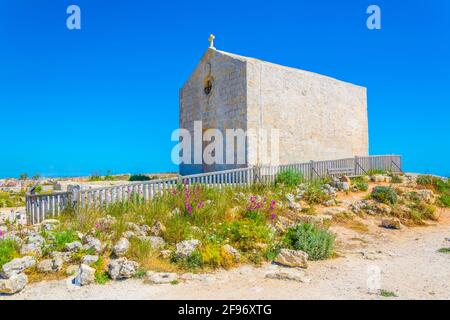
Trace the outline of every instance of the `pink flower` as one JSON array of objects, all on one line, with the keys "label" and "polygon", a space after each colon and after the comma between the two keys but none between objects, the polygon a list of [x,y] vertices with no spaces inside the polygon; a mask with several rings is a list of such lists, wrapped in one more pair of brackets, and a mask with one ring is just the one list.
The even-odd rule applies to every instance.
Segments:
[{"label": "pink flower", "polygon": [[271,219],[274,220],[277,218],[277,215],[274,213],[271,214]]}]

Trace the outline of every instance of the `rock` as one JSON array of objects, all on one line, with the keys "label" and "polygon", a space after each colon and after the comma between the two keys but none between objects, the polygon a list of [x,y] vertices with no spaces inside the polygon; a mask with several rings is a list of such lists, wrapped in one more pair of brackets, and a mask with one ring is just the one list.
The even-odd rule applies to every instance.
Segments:
[{"label": "rock", "polygon": [[83,248],[81,242],[77,241],[73,241],[75,242],[66,243],[65,248],[66,251],[69,252],[76,252]]},{"label": "rock", "polygon": [[299,250],[283,249],[282,248],[280,252],[277,256],[274,261],[280,264],[291,267],[298,267],[307,268],[308,266],[307,262],[308,256],[306,252]]},{"label": "rock", "polygon": [[95,282],[95,274],[96,270],[93,268],[87,265],[83,264],[81,264],[78,270],[78,272],[73,282],[75,284],[81,286],[83,286],[91,284]]},{"label": "rock", "polygon": [[331,199],[324,201],[323,205],[327,207],[331,207],[336,205],[336,200],[334,199]]},{"label": "rock", "polygon": [[40,262],[39,263],[37,267],[38,271],[43,272],[52,272],[53,270],[53,260],[51,259],[47,259]]},{"label": "rock", "polygon": [[106,216],[101,218],[97,220],[96,225],[96,229],[103,232],[107,232],[111,230],[112,226],[115,224],[116,220],[117,219],[109,215]]},{"label": "rock", "polygon": [[36,260],[34,257],[30,256],[26,256],[21,258],[16,258],[9,262],[3,265],[0,274],[1,277],[5,278],[9,278],[13,276],[23,272],[25,270],[32,267],[36,265]]},{"label": "rock", "polygon": [[136,237],[136,234],[132,231],[125,231],[122,235],[122,237],[129,239],[134,238],[132,237]]},{"label": "rock", "polygon": [[288,205],[289,209],[294,210],[292,211],[297,211],[297,212],[302,210],[302,208],[300,204],[295,202],[289,202]]},{"label": "rock", "polygon": [[20,249],[20,254],[23,255],[32,255],[41,256],[42,254],[42,250],[41,246],[43,246],[39,243],[25,243],[27,244],[23,244]]},{"label": "rock", "polygon": [[150,242],[151,247],[155,249],[159,249],[163,248],[166,244],[163,238],[155,236],[146,236],[144,237],[143,237],[138,238],[142,241],[146,241]]},{"label": "rock", "polygon": [[232,257],[235,262],[239,262],[241,257],[240,253],[235,248],[228,244],[224,244],[226,245],[222,246],[222,250],[223,250]]},{"label": "rock", "polygon": [[362,212],[364,210],[370,208],[370,204],[368,200],[363,200],[350,204],[350,208],[353,212],[357,214]]},{"label": "rock", "polygon": [[388,205],[383,203],[375,202],[371,207],[375,212],[383,214],[389,214],[392,212],[392,208]]},{"label": "rock", "polygon": [[50,257],[53,259],[58,258],[62,259],[63,262],[69,262],[72,258],[73,253],[71,252],[61,252],[55,251],[50,253]]},{"label": "rock", "polygon": [[41,246],[45,243],[45,239],[41,235],[34,233],[28,235],[27,242],[29,244],[36,244],[40,246]]},{"label": "rock", "polygon": [[82,240],[84,244],[83,247],[83,249],[88,250],[92,250],[96,253],[100,253],[102,252],[104,248],[100,240],[90,235],[87,235],[83,236]]},{"label": "rock", "polygon": [[151,230],[151,234],[158,237],[162,236],[166,230],[166,228],[160,221],[156,221],[154,225],[152,226]]},{"label": "rock", "polygon": [[110,277],[114,280],[130,278],[135,274],[139,265],[138,263],[134,261],[128,260],[125,258],[121,258],[117,259],[111,260],[108,266],[108,270]]},{"label": "rock", "polygon": [[78,271],[79,270],[79,266],[77,265],[71,265],[67,267],[65,272],[66,274],[67,275],[72,276],[70,275],[75,275]]},{"label": "rock", "polygon": [[265,277],[270,279],[285,280],[296,281],[304,283],[308,283],[312,280],[311,279],[305,276],[303,272],[301,272],[298,270],[285,270],[281,271],[278,271],[267,273]]},{"label": "rock", "polygon": [[420,190],[416,191],[417,196],[421,202],[422,201],[423,201],[427,203],[432,204],[435,202],[435,195],[432,190],[424,189],[422,190]]},{"label": "rock", "polygon": [[167,259],[171,257],[172,253],[172,251],[170,250],[163,250],[161,251],[160,252],[161,256],[165,259]]},{"label": "rock", "polygon": [[128,250],[130,246],[130,242],[125,238],[120,238],[113,248],[113,254],[118,257],[124,256]]},{"label": "rock", "polygon": [[[335,198],[337,194],[335,193],[337,192],[335,188],[329,184],[325,184],[321,186],[321,189],[329,196],[333,198]],[[336,184],[338,182],[337,180]]]},{"label": "rock", "polygon": [[351,180],[348,176],[344,175],[339,178],[340,182],[345,182],[349,185],[351,185]]},{"label": "rock", "polygon": [[278,216],[277,220],[275,224],[275,228],[278,232],[283,233],[287,231],[290,228],[295,226],[295,222],[287,218],[282,216]]},{"label": "rock", "polygon": [[97,255],[86,255],[82,257],[82,263],[90,266],[91,265],[95,263],[99,260],[99,256]]},{"label": "rock", "polygon": [[173,282],[178,280],[178,277],[176,273],[165,273],[153,272],[149,271],[151,272],[147,272],[145,283],[162,284],[172,283]]},{"label": "rock", "polygon": [[389,176],[378,174],[370,176],[370,180],[373,182],[379,183],[386,182],[388,183],[392,181],[390,180],[393,179]]},{"label": "rock", "polygon": [[383,219],[382,221],[382,225],[384,228],[393,229],[401,229],[402,227],[400,220],[397,218],[391,218],[387,219]]},{"label": "rock", "polygon": [[55,272],[56,272],[60,271],[63,265],[63,259],[59,257],[57,257],[53,259],[46,259],[40,262],[37,267],[38,271],[46,273]]},{"label": "rock", "polygon": [[40,225],[40,226],[43,230],[50,231],[54,230],[56,227],[60,222],[58,220],[54,219],[47,219],[43,221],[42,221]]},{"label": "rock", "polygon": [[295,202],[295,198],[294,195],[293,195],[289,193],[287,195],[286,193],[286,197],[285,195],[287,201],[290,202]]},{"label": "rock", "polygon": [[144,235],[148,234],[151,230],[151,229],[148,225],[144,224],[140,226],[140,229],[141,233],[146,234]]},{"label": "rock", "polygon": [[346,182],[343,182],[339,181],[336,185],[338,189],[339,190],[343,191],[347,191],[350,190],[350,184]]},{"label": "rock", "polygon": [[193,240],[185,240],[181,242],[176,245],[176,254],[179,258],[183,258],[188,257],[192,254],[200,243],[200,241],[195,239]]},{"label": "rock", "polygon": [[0,279],[0,293],[7,294],[14,294],[19,292],[23,290],[28,282],[28,277],[23,273],[18,273],[20,274],[16,274],[11,277],[7,279]]}]

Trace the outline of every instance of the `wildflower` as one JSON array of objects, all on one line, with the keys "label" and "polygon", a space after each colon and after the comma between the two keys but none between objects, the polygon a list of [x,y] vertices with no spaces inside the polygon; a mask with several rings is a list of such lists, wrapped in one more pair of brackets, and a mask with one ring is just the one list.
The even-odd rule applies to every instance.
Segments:
[{"label": "wildflower", "polygon": [[0,238],[2,238],[3,237],[5,233],[4,232],[0,230]]},{"label": "wildflower", "polygon": [[271,214],[271,219],[274,220],[277,218],[277,215],[274,213]]}]

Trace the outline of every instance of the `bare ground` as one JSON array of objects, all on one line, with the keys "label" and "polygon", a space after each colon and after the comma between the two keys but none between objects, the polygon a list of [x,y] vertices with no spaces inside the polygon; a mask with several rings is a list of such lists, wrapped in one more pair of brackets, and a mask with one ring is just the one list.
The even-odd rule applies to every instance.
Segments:
[{"label": "bare ground", "polygon": [[[309,283],[286,280],[269,279],[264,276],[269,272],[287,269],[276,265],[266,264],[258,268],[246,266],[227,271],[223,270],[212,273],[202,281],[194,280],[173,284],[156,285],[152,284],[145,284],[143,280],[135,279],[111,282],[105,285],[93,285],[81,288],[71,285],[69,280],[46,281],[30,284],[22,293],[12,296],[4,296],[0,299],[218,299],[450,299],[450,254],[436,252],[443,247],[450,247],[450,211],[442,211],[440,223],[424,227],[406,228],[402,230],[387,230],[379,227],[380,220],[376,218],[364,220],[371,232],[359,232],[343,227],[332,227],[337,234],[338,247],[341,257],[325,261],[311,262],[308,269],[295,271],[311,279]],[[387,298],[368,292],[367,281],[369,276],[368,269],[375,266],[381,269],[381,288],[396,294],[399,298]]]}]

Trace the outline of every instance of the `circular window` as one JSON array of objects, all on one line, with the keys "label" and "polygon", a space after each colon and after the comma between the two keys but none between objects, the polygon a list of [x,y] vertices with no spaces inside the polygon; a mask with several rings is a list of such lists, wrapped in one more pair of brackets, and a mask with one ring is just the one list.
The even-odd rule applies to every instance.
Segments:
[{"label": "circular window", "polygon": [[208,95],[211,93],[212,89],[212,83],[211,79],[208,79],[205,81],[204,92],[207,96]]}]

